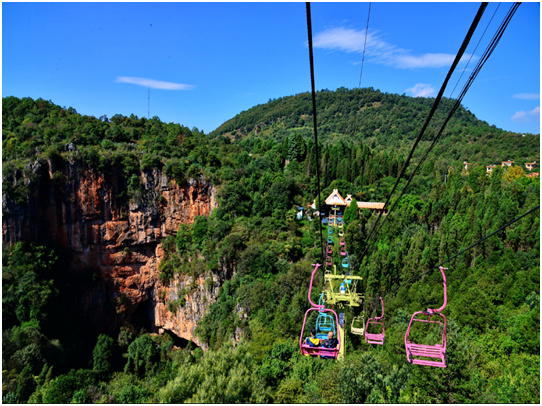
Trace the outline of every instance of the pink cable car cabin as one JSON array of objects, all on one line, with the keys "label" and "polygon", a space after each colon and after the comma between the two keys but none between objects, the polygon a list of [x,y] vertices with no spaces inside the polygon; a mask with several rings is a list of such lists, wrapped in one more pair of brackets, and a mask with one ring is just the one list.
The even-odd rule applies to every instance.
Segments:
[{"label": "pink cable car cabin", "polygon": [[[313,280],[315,274],[320,265],[321,264],[314,264],[315,267],[312,273],[308,295],[310,304],[313,306],[306,311],[300,336],[299,343],[302,355],[306,355],[324,357],[328,357],[336,359],[338,356],[340,348],[340,332],[337,313],[331,309],[325,309],[324,305],[316,305],[311,299],[311,295]],[[335,318],[337,337],[338,343],[336,348],[315,347],[307,344],[304,340],[304,330],[308,316],[311,311],[317,311],[321,313],[332,312]]]},{"label": "pink cable car cabin", "polygon": [[[380,297],[381,305],[382,313],[381,311],[381,316],[368,319],[365,330],[365,339],[366,343],[370,344],[374,344],[383,345],[385,336],[385,328],[383,319],[384,315],[384,309],[382,297]],[[382,333],[368,333],[369,325],[376,326],[382,326]]]},{"label": "pink cable car cabin", "polygon": [[[419,311],[413,314],[405,335],[405,345],[407,356],[407,361],[414,364],[438,367],[448,367],[448,358],[446,354],[447,337],[446,332],[446,319],[444,315],[440,313],[445,307],[447,303],[446,278],[443,270],[448,268],[439,267],[443,277],[444,297],[444,304],[438,309],[427,309],[427,311]],[[432,345],[418,344],[412,342],[409,336],[412,324],[419,324],[424,323],[428,326],[436,326],[440,327],[441,333],[441,339],[440,343]]]}]

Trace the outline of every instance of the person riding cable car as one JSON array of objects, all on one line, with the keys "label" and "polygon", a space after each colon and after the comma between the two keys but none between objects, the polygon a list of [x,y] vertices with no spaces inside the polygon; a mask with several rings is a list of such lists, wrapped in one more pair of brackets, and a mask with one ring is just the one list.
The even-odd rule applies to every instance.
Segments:
[{"label": "person riding cable car", "polygon": [[[334,337],[334,335],[333,331],[329,331],[326,340],[322,340],[322,347],[330,349],[335,349],[337,346],[339,342],[338,342],[337,338]],[[333,356],[321,355],[321,358],[330,359],[334,358]]]},{"label": "person riding cable car", "polygon": [[305,340],[306,344],[312,347],[316,347],[320,345],[320,339],[316,338],[316,329],[314,328],[313,327],[310,331],[310,336]]},{"label": "person riding cable car", "polygon": [[[302,355],[324,356],[328,356],[333,358],[337,358],[340,350],[340,339],[339,318],[334,310],[325,308],[324,304],[317,304],[312,301],[311,296],[312,288],[314,277],[320,265],[321,264],[314,264],[314,269],[311,277],[308,294],[308,299],[312,307],[308,309],[305,313],[303,324],[300,335],[299,344]],[[304,340],[304,331],[308,318],[308,316],[311,311],[318,311],[319,314],[324,313],[331,313],[330,316],[333,317],[336,331],[339,339],[338,345],[334,348],[314,347],[307,343],[306,339]],[[316,335],[316,328],[315,333]]]}]

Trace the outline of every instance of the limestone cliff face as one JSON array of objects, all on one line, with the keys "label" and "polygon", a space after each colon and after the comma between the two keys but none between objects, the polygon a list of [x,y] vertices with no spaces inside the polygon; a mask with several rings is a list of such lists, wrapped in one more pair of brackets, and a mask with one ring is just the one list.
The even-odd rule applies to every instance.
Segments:
[{"label": "limestone cliff face", "polygon": [[[51,162],[42,163],[38,162],[31,166],[32,177],[17,174],[15,182],[25,182],[31,191],[25,205],[18,206],[7,196],[3,195],[3,244],[10,244],[20,241],[35,241],[39,243],[52,243],[71,252],[70,272],[89,272],[97,276],[98,283],[83,292],[79,303],[89,318],[99,324],[107,324],[110,329],[117,328],[139,308],[143,305],[154,330],[167,329],[181,337],[201,345],[194,335],[194,329],[216,297],[223,277],[219,275],[204,275],[194,281],[182,274],[163,287],[158,277],[158,265],[163,255],[161,241],[164,237],[175,235],[181,223],[192,223],[197,215],[208,216],[217,205],[214,185],[201,179],[191,179],[183,184],[178,184],[157,170],[141,173],[142,188],[137,199],[126,196],[121,173],[115,170],[105,174],[77,161],[72,160],[62,168],[54,168]],[[186,302],[182,308],[168,308],[167,302],[175,299],[186,284],[191,284],[190,292],[184,298]],[[213,279],[213,284],[203,282]]]},{"label": "limestone cliff face", "polygon": [[[216,300],[218,292],[218,285],[215,280],[211,275],[207,276],[212,279],[212,285],[205,285],[206,276],[201,276],[194,278],[179,277],[177,274],[175,278],[167,287],[159,288],[158,297],[162,293],[165,297],[165,301],[160,301],[156,303],[155,312],[155,322],[156,326],[160,326],[159,332],[169,330],[179,337],[193,341],[201,347],[206,349],[206,344],[199,342],[198,338],[194,336],[193,332],[201,318],[205,315],[208,305]],[[165,303],[173,303],[185,300],[184,306],[176,306],[172,309]],[[189,288],[189,293],[185,294],[186,288]]]}]

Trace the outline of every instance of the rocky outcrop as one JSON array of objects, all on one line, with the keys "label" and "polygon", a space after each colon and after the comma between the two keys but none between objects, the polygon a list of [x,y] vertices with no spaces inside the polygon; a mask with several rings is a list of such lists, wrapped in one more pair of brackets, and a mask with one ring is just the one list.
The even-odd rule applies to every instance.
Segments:
[{"label": "rocky outcrop", "polygon": [[[191,179],[180,185],[157,170],[141,172],[141,187],[136,196],[128,196],[122,173],[114,168],[106,174],[73,159],[62,166],[55,168],[51,162],[36,162],[31,169],[31,177],[16,172],[13,182],[24,182],[29,191],[26,204],[16,204],[7,196],[3,195],[3,244],[11,244],[21,240],[52,244],[65,249],[71,253],[70,272],[92,272],[99,282],[81,294],[80,304],[91,320],[99,324],[107,324],[109,329],[116,329],[145,303],[153,330],[166,329],[185,339],[201,344],[194,335],[194,330],[210,304],[216,300],[218,290],[204,280],[211,278],[218,287],[222,281],[221,275],[206,275],[194,280],[180,274],[164,287],[159,278],[158,264],[163,256],[161,242],[164,237],[175,235],[181,223],[192,223],[196,216],[208,216],[217,205],[213,183],[200,179]],[[184,299],[185,305],[176,309],[166,304],[178,296],[188,283],[193,287]]]},{"label": "rocky outcrop", "polygon": [[[159,333],[168,330],[182,338],[193,341],[201,347],[206,349],[206,344],[200,342],[198,338],[194,335],[194,331],[200,321],[207,311],[208,305],[216,300],[219,284],[217,278],[210,274],[206,274],[193,278],[176,275],[175,279],[165,289],[163,293],[165,300],[157,303],[155,308],[156,326],[160,326]],[[170,309],[168,304],[173,304],[173,309]],[[180,307],[179,302],[185,303]],[[206,282],[208,277],[211,283]]]}]

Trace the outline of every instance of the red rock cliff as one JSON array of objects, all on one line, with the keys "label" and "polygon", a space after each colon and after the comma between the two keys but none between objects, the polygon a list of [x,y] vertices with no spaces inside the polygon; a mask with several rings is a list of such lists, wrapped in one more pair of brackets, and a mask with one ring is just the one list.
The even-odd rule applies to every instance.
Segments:
[{"label": "red rock cliff", "polygon": [[[24,207],[13,203],[7,196],[3,196],[3,244],[11,244],[21,240],[53,244],[66,249],[72,254],[69,272],[93,272],[101,283],[85,292],[80,301],[87,317],[99,324],[107,324],[109,329],[117,328],[145,303],[148,317],[156,331],[166,329],[185,339],[201,344],[194,334],[194,329],[207,310],[208,305],[215,301],[222,278],[218,275],[204,275],[193,281],[190,277],[179,275],[164,287],[158,277],[158,265],[163,255],[161,244],[163,237],[175,235],[181,223],[192,223],[197,215],[208,216],[217,205],[214,185],[202,179],[191,179],[183,184],[178,184],[157,170],[141,173],[142,189],[137,201],[128,199],[121,184],[122,174],[114,172],[105,174],[74,160],[56,172],[50,162],[42,164],[38,162],[31,166],[34,181],[19,176],[17,181],[29,184],[30,194]],[[185,295],[185,306],[169,309],[166,302],[179,299],[178,295],[187,284],[191,285],[190,293]],[[204,280],[212,278],[213,282],[205,287]]]}]

